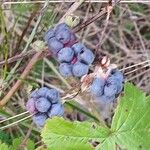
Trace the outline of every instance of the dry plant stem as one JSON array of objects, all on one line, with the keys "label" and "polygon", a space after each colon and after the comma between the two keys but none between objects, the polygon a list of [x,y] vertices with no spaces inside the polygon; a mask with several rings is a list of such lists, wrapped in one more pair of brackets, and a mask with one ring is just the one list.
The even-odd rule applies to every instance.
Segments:
[{"label": "dry plant stem", "polygon": [[4,130],[5,129],[13,126],[19,123],[20,122],[21,122],[32,117],[32,115],[30,115],[28,116],[16,121],[17,122],[14,122],[2,127],[0,127],[0,130]]},{"label": "dry plant stem", "polygon": [[28,113],[30,112],[27,111],[22,113],[21,113],[17,115],[10,117],[1,121],[0,122],[1,123],[11,120],[17,117],[19,117]]},{"label": "dry plant stem", "polygon": [[107,16],[105,22],[106,22],[103,30],[102,29],[102,33],[100,39],[100,40],[96,47],[97,47],[96,50],[97,50],[101,47],[103,38],[107,28],[110,16],[111,13],[113,8],[112,6],[109,6],[109,3],[106,9],[107,11]]},{"label": "dry plant stem", "polygon": [[[148,58],[147,59],[149,58],[148,54],[146,50],[144,42],[141,35],[138,27],[136,22],[133,20],[133,23],[138,36],[142,47],[141,50],[143,54],[144,55]],[[132,16],[131,10],[129,9],[130,16]]]},{"label": "dry plant stem", "polygon": [[133,70],[126,73],[124,74],[126,75],[130,74],[134,72],[145,68],[150,66],[150,64],[148,64],[139,68],[137,68]]},{"label": "dry plant stem", "polygon": [[120,71],[124,71],[124,70],[132,68],[143,64],[148,63],[150,62],[150,60],[146,60],[146,61],[141,62],[137,64],[131,65],[131,66],[120,69]]},{"label": "dry plant stem", "polygon": [[105,8],[103,8],[102,11],[97,14],[93,17],[88,19],[87,21],[83,23],[79,26],[76,26],[73,30],[74,33],[78,32],[85,27],[98,19],[106,14],[106,12],[107,12]]},{"label": "dry plant stem", "polygon": [[16,47],[18,50],[24,37],[27,31],[30,26],[32,21],[35,17],[37,14],[39,9],[39,5],[38,4],[38,8],[32,12],[26,26],[23,31],[16,46]]},{"label": "dry plant stem", "polygon": [[28,139],[29,138],[33,128],[33,123],[32,123],[24,139],[17,150],[21,150],[26,148],[27,143]]},{"label": "dry plant stem", "polygon": [[[18,1],[14,2],[16,1],[8,2],[3,2],[3,5],[8,5],[12,4],[10,5],[21,4],[42,4],[46,1],[42,0],[30,1],[25,1],[25,0],[20,2]],[[141,3],[146,4],[150,2],[147,0],[140,0],[142,1],[136,0],[121,0],[120,3]],[[60,3],[64,2],[68,3],[72,3],[76,1],[74,0],[50,0],[49,4],[50,3],[57,3],[55,2]],[[99,2],[103,3],[107,3],[109,1],[107,0],[100,0],[102,1],[98,0],[85,0],[86,3],[92,2],[95,3],[101,3]]]},{"label": "dry plant stem", "polygon": [[33,50],[23,53],[17,55],[8,59],[7,60],[6,62],[5,60],[0,62],[0,67],[2,65],[11,63],[16,61],[25,57],[27,57],[36,53],[36,51]]},{"label": "dry plant stem", "polygon": [[42,55],[44,52],[45,51],[40,51],[34,55],[30,61],[21,75],[21,77],[20,75],[21,80],[18,80],[15,84],[7,94],[0,102],[0,108],[4,106],[9,100],[12,96],[19,88],[22,83],[22,79],[23,81],[30,72],[32,68]]},{"label": "dry plant stem", "polygon": [[68,16],[72,14],[84,1],[85,0],[78,0],[80,1],[76,1],[69,9],[65,14],[60,20],[59,23],[65,22],[64,21],[66,16]]},{"label": "dry plant stem", "polygon": [[147,70],[146,70],[134,76],[133,76],[127,80],[127,82],[131,81],[137,78],[142,75],[147,73],[148,75],[150,73],[150,69],[149,69]]}]

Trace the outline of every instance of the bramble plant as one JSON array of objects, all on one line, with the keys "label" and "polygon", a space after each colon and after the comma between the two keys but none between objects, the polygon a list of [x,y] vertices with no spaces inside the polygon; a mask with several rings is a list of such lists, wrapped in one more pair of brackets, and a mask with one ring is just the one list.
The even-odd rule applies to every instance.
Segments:
[{"label": "bramble plant", "polygon": [[[59,68],[60,73],[65,76],[67,77],[71,76],[82,77],[83,83],[86,82],[84,78],[86,78],[93,73],[88,74],[89,69],[89,65],[91,65],[94,60],[94,55],[91,50],[87,49],[84,45],[78,42],[77,43],[72,45],[73,46],[68,46],[68,42],[69,44],[71,39],[70,37],[72,36],[76,37],[75,36],[71,31],[71,29],[64,23],[58,25],[54,28],[50,29],[47,31],[44,39],[47,41],[49,50],[50,50],[53,55],[61,64]],[[55,116],[63,116],[64,112],[64,110],[63,106],[60,101],[60,96],[59,92],[55,89],[49,89],[45,87],[43,87],[39,89],[34,91],[30,94],[29,99],[26,106],[27,110],[33,115],[33,122],[37,124],[37,126],[41,127],[44,126],[46,120]],[[91,86],[90,84],[88,85],[91,93],[92,94],[98,98],[99,100],[107,102],[111,102],[116,99],[117,95],[122,91],[124,78],[121,72],[118,70],[112,65],[109,64],[104,68],[108,70],[104,72],[102,67],[99,66],[98,70],[100,70],[99,72],[95,72],[92,79],[91,80]],[[54,45],[51,43],[51,39],[55,39],[58,42],[63,45],[63,48],[59,49],[58,51],[57,46],[58,45]],[[59,31],[63,31],[64,32],[59,32]],[[67,46],[66,45],[62,44],[67,44]],[[87,89],[88,91],[88,86]]]},{"label": "bramble plant", "polygon": [[[8,39],[7,31],[7,26],[12,20],[11,13],[3,15],[3,9],[11,9],[7,6],[0,10],[2,26],[0,25],[2,32],[1,40],[7,43],[1,47],[7,52],[1,57],[5,59],[1,62],[3,78],[1,79],[0,94],[3,97],[0,103],[0,117],[0,150],[18,150],[22,149],[31,150],[125,150],[150,150],[150,119],[149,115],[150,111],[150,96],[148,92],[144,92],[139,88],[143,87],[142,82],[133,82],[137,85],[127,82],[133,80],[131,74],[136,76],[135,71],[139,74],[138,80],[141,80],[140,69],[135,67],[141,67],[142,73],[146,73],[145,71],[149,70],[149,53],[145,54],[148,44],[143,42],[142,31],[148,28],[144,26],[139,28],[136,23],[137,21],[133,19],[134,22],[129,24],[123,28],[123,23],[127,20],[122,21],[122,14],[124,18],[137,16],[137,14],[142,16],[138,21],[144,18],[141,11],[146,10],[134,5],[133,8],[129,4],[127,17],[119,12],[121,10],[118,6],[112,13],[113,8],[119,2],[110,1],[105,7],[100,9],[94,16],[93,14],[97,9],[96,5],[91,8],[92,4],[79,7],[82,4],[83,0],[75,2],[60,8],[59,12],[52,11],[52,6],[48,5],[50,0],[36,2],[29,1],[25,3],[44,3],[42,9],[39,4],[34,9],[29,19],[25,24],[25,27],[19,26],[20,17],[16,24],[11,25],[14,29],[12,38],[16,33],[20,36],[15,48],[18,50],[24,48],[19,55],[16,51],[9,53],[7,49],[15,43]],[[139,56],[134,57],[133,61],[130,60],[131,56],[136,52],[146,60],[137,64],[136,60]],[[82,13],[86,9],[85,13],[86,17],[79,17],[74,14],[77,8],[82,9]],[[16,8],[24,14],[24,18],[28,18],[27,7],[23,6]],[[111,15],[119,16],[118,21],[109,22]],[[56,23],[55,17],[60,15],[62,18]],[[5,15],[9,16],[6,23],[2,24],[5,19]],[[135,38],[133,30],[136,30],[138,37]],[[141,42],[141,47],[143,54],[138,51]],[[144,82],[150,80],[143,75]],[[98,19],[104,19],[106,15],[106,20],[99,22]],[[59,13],[65,12],[63,18]],[[25,37],[28,30],[30,36]],[[32,31],[27,29],[32,25]],[[68,11],[64,11],[67,7],[70,7]],[[132,30],[127,28],[127,26],[131,26]],[[36,34],[44,31],[44,33],[38,35]],[[11,99],[13,103],[7,103]],[[140,66],[146,63],[145,67]],[[77,33],[81,30],[81,35]],[[21,44],[26,44],[23,48]],[[15,98],[20,99],[15,102]],[[87,17],[90,13],[91,18]],[[129,52],[133,49],[135,52]],[[23,82],[24,86],[20,88]],[[21,34],[20,30],[24,29]],[[125,63],[128,58],[129,62]],[[131,13],[133,9],[134,15]],[[134,43],[134,39],[136,39],[136,43]],[[11,56],[14,52],[15,56]],[[123,56],[127,56],[124,60]],[[25,60],[29,58],[29,62]],[[87,29],[84,28],[90,25]],[[139,37],[139,44],[137,41]],[[32,50],[28,51],[30,47]],[[119,51],[121,48],[123,52]],[[137,50],[134,50],[135,46]]]},{"label": "bramble plant", "polygon": [[68,77],[73,76],[77,77],[81,77],[86,74],[87,74],[89,70],[89,66],[91,65],[94,60],[94,55],[92,51],[84,46],[83,44],[78,42],[76,37],[67,24],[63,23],[62,23],[53,28],[50,29],[46,32],[44,40],[48,43],[48,48],[57,59],[60,64],[59,69],[60,72],[63,76]]},{"label": "bramble plant", "polygon": [[27,110],[32,114],[33,114],[33,122],[34,122],[38,125],[36,126],[42,127],[44,124],[47,118],[52,118],[54,116],[63,116],[64,112],[64,110],[63,106],[60,101],[60,99],[59,92],[57,90],[53,89],[49,89],[45,87],[43,87],[37,90],[33,91],[29,97],[29,99],[26,106]]},{"label": "bramble plant", "polygon": [[[150,146],[149,141],[145,139],[150,139],[149,128],[150,130],[150,119],[149,115],[150,111],[149,106],[150,108],[150,96],[146,96],[145,94],[130,83],[126,83],[124,91],[124,96],[122,96],[116,109],[112,120],[111,127],[104,126],[100,123],[95,123],[94,121],[76,122],[78,121],[71,122],[61,118],[57,118],[57,117],[47,121],[45,126],[42,130],[42,137],[44,142],[50,149],[65,150],[69,150],[73,148],[75,150],[79,149],[82,150],[94,150],[92,149],[101,150],[116,150],[117,146],[123,149],[133,150],[137,150],[139,149],[148,150]],[[96,145],[95,147],[95,143],[97,143]]]}]

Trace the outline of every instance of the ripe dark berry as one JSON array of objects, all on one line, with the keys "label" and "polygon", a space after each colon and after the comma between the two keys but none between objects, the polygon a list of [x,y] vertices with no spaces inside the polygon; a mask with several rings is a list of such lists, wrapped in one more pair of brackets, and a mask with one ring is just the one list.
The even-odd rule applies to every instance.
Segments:
[{"label": "ripe dark berry", "polygon": [[112,71],[110,75],[106,78],[102,78],[98,77],[95,79],[93,81],[90,87],[90,92],[98,99],[105,102],[111,102],[116,99],[116,98],[121,91],[122,91],[123,87],[123,82],[124,78],[122,73],[118,70],[116,69]]},{"label": "ripe dark berry", "polygon": [[57,54],[64,46],[63,44],[54,37],[48,40],[48,46],[49,50],[53,52],[53,54]]},{"label": "ripe dark berry", "polygon": [[48,99],[41,97],[42,98],[38,98],[35,102],[35,105],[36,109],[40,112],[47,112],[50,107],[51,107],[51,103]]},{"label": "ripe dark berry", "polygon": [[26,108],[31,114],[32,114],[36,113],[35,102],[36,101],[32,98],[31,98],[27,101]]},{"label": "ripe dark berry", "polygon": [[79,53],[81,53],[79,56],[79,60],[84,61],[86,64],[91,65],[89,64],[93,63],[95,57],[94,56],[93,52],[92,51],[88,49],[85,49]]},{"label": "ripe dark berry", "polygon": [[85,48],[86,48],[83,44],[78,42],[79,43],[74,44],[72,47],[73,51],[74,49],[75,54],[79,54],[82,50],[83,52]]},{"label": "ripe dark berry", "polygon": [[69,62],[73,59],[74,53],[74,52],[71,48],[67,47],[63,48],[58,52],[57,58],[58,56],[58,61],[61,62]]},{"label": "ripe dark berry", "polygon": [[46,95],[50,89],[46,87],[43,87],[37,90],[36,91],[36,95],[34,97],[38,98],[43,97],[47,98]]},{"label": "ripe dark berry", "polygon": [[68,30],[70,29],[66,23],[60,23],[62,24],[58,24],[55,29],[55,31],[60,31],[65,29]]},{"label": "ripe dark berry", "polygon": [[69,77],[73,75],[72,72],[72,65],[68,63],[61,63],[59,67],[59,70],[60,74],[66,77]]},{"label": "ripe dark berry", "polygon": [[80,62],[76,62],[73,66],[72,71],[74,76],[79,77],[80,77],[88,73],[89,69],[89,66],[85,64]]},{"label": "ripe dark berry", "polygon": [[69,42],[71,38],[71,34],[69,30],[65,29],[60,30],[62,31],[56,31],[55,37],[59,40],[57,41],[63,42],[61,43],[65,44]]},{"label": "ripe dark berry", "polygon": [[37,126],[42,127],[43,127],[47,118],[48,118],[46,114],[42,113],[38,113],[34,115],[33,114],[32,120],[33,118],[33,121]]},{"label": "ripe dark berry", "polygon": [[117,85],[113,83],[111,83],[107,84],[104,88],[104,95],[105,95],[109,97],[114,96],[117,92]]},{"label": "ripe dark berry", "polygon": [[74,33],[71,33],[70,40],[69,42],[65,44],[65,47],[72,47],[77,41],[77,39]]},{"label": "ripe dark berry", "polygon": [[49,89],[45,96],[46,96],[47,99],[53,104],[54,103],[58,103],[60,100],[60,96],[59,92],[55,89]]},{"label": "ripe dark berry", "polygon": [[43,126],[45,122],[48,117],[48,114],[51,118],[52,117],[56,115],[57,116],[63,116],[64,112],[64,108],[60,101],[60,97],[59,92],[55,89],[50,89],[46,87],[43,87],[39,89],[32,92],[29,97],[30,97],[26,105],[27,110],[32,114],[33,114],[33,120],[37,125],[38,126],[42,127]]},{"label": "ripe dark berry", "polygon": [[55,103],[57,104],[53,104],[52,107],[48,112],[48,116],[51,118],[54,116],[63,116],[64,112],[64,108],[62,104],[60,103]]},{"label": "ripe dark berry", "polygon": [[53,29],[49,29],[46,33],[44,37],[44,39],[47,43],[49,40],[49,39],[55,36],[55,33]]},{"label": "ripe dark berry", "polygon": [[117,79],[118,81],[123,82],[124,82],[124,76],[123,75],[119,70],[115,69],[113,70],[112,71],[112,72],[110,76]]},{"label": "ripe dark berry", "polygon": [[90,89],[91,93],[96,96],[100,96],[104,93],[105,79],[101,78],[95,78],[92,83]]}]

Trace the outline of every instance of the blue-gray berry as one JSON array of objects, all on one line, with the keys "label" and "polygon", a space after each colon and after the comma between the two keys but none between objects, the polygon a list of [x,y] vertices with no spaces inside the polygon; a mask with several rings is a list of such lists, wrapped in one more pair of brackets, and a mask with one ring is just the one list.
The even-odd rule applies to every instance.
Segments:
[{"label": "blue-gray berry", "polygon": [[59,51],[60,50],[64,47],[63,43],[62,43],[59,41],[54,37],[48,40],[48,46],[49,50],[53,52],[53,54],[57,54]]},{"label": "blue-gray berry", "polygon": [[49,39],[55,36],[55,33],[53,29],[49,29],[45,34],[44,39],[47,43]]},{"label": "blue-gray berry", "polygon": [[61,63],[59,67],[59,70],[60,74],[66,77],[69,77],[73,75],[72,72],[72,65],[68,63]]},{"label": "blue-gray berry", "polygon": [[79,54],[81,51],[85,51],[83,50],[87,48],[84,46],[85,45],[79,42],[75,44],[72,46],[73,51],[74,49],[75,54]]},{"label": "blue-gray berry", "polygon": [[35,99],[34,98],[30,98],[27,102],[26,105],[26,109],[32,114],[36,113],[37,111],[35,107]]},{"label": "blue-gray berry", "polygon": [[74,76],[79,77],[80,77],[88,73],[89,70],[89,66],[85,64],[78,61],[79,62],[76,62],[73,66],[72,71]]},{"label": "blue-gray berry", "polygon": [[40,112],[47,112],[48,110],[51,106],[51,104],[49,100],[43,97],[40,98],[39,98],[35,101],[35,105],[36,109]]},{"label": "blue-gray berry", "polygon": [[85,50],[84,48],[84,50],[80,52],[78,59],[79,57],[79,61],[80,60],[84,62],[89,65],[93,63],[95,57],[92,51],[86,48]]},{"label": "blue-gray berry", "polygon": [[62,24],[58,24],[55,28],[55,31],[60,31],[65,29],[69,30],[70,29],[68,25],[65,23],[60,23]]},{"label": "blue-gray berry", "polygon": [[90,87],[90,89],[91,93],[95,96],[100,96],[104,93],[105,79],[101,77],[102,78],[94,78],[92,83]]},{"label": "blue-gray berry", "polygon": [[54,103],[56,103],[60,101],[60,96],[59,92],[55,89],[49,89],[46,94],[47,95],[45,95],[48,100],[53,104]]},{"label": "blue-gray berry", "polygon": [[42,127],[43,127],[47,118],[47,115],[43,113],[36,113],[38,114],[33,115],[32,120],[33,118],[33,121],[37,126]]},{"label": "blue-gray berry", "polygon": [[63,42],[61,43],[65,44],[69,42],[71,38],[71,34],[69,30],[65,29],[61,29],[63,30],[56,31],[55,37],[59,40],[57,41]]},{"label": "blue-gray berry", "polygon": [[61,62],[69,62],[73,59],[74,53],[74,52],[71,48],[67,47],[63,48],[58,52],[57,58],[58,56],[58,61]]},{"label": "blue-gray berry", "polygon": [[64,108],[62,104],[60,103],[55,103],[57,104],[53,104],[52,107],[48,112],[48,116],[51,118],[54,116],[63,116],[64,112]]}]

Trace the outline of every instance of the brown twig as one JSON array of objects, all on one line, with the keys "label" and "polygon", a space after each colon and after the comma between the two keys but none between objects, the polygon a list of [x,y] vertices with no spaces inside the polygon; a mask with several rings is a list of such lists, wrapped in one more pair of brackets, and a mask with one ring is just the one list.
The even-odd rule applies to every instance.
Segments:
[{"label": "brown twig", "polygon": [[22,82],[30,72],[32,68],[38,60],[46,55],[47,55],[45,51],[43,50],[44,51],[40,51],[35,54],[30,61],[26,67],[21,75],[19,80],[17,80],[17,81],[11,89],[7,94],[0,102],[0,108],[4,106],[9,100],[12,96],[19,88],[22,83]]},{"label": "brown twig", "polygon": [[38,8],[32,12],[28,20],[28,22],[27,22],[25,27],[22,33],[16,46],[17,49],[19,49],[21,43],[28,29],[29,28],[32,21],[35,17],[37,14],[39,9],[39,5],[38,4]]},{"label": "brown twig", "polygon": [[104,7],[101,12],[97,13],[94,17],[89,18],[86,22],[82,23],[80,26],[76,26],[73,30],[74,33],[78,32],[82,29],[86,27],[88,25],[100,18],[106,15],[107,11]]},{"label": "brown twig", "polygon": [[2,65],[11,63],[16,61],[22,58],[27,57],[36,53],[37,52],[32,50],[25,53],[22,53],[8,59],[0,62],[0,67]]},{"label": "brown twig", "polygon": [[100,47],[101,47],[103,38],[104,38],[104,35],[106,31],[108,24],[111,12],[112,12],[113,8],[112,3],[108,2],[108,5],[106,7],[107,13],[107,17],[106,17],[104,29],[102,31],[101,36],[99,42],[96,46],[96,51],[95,49],[96,53]]},{"label": "brown twig", "polygon": [[17,150],[20,150],[25,149],[28,141],[28,137],[29,138],[33,128],[33,123],[32,123],[25,137]]},{"label": "brown twig", "polygon": [[83,0],[79,0],[81,1],[77,1],[73,3],[73,4],[69,9],[63,16],[60,20],[59,23],[65,22],[64,21],[66,16],[67,16],[71,14],[75,11],[76,11],[76,9],[85,1]]}]

